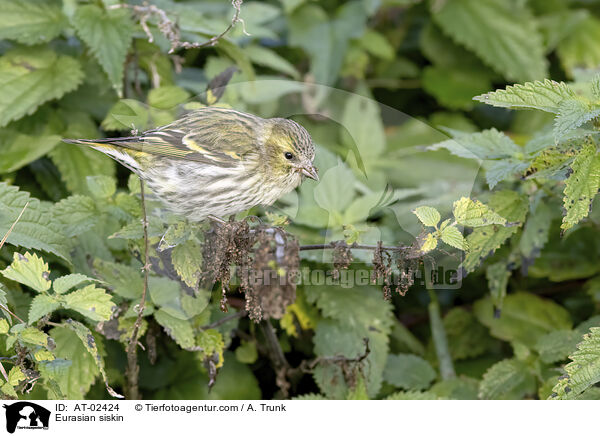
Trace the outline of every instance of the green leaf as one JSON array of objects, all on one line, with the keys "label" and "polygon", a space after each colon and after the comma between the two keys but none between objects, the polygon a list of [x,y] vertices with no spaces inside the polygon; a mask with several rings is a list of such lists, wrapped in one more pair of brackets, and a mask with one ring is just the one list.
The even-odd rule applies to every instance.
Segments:
[{"label": "green leaf", "polygon": [[91,175],[100,174],[114,176],[115,172],[115,164],[113,160],[102,153],[90,148],[68,144],[60,144],[50,152],[50,156],[54,164],[58,167],[62,178],[70,192],[80,194],[89,194],[86,178]]},{"label": "green leaf", "polygon": [[5,0],[0,11],[0,39],[8,39],[15,40],[22,44],[32,45],[48,43],[59,34],[66,27],[67,23],[66,17],[62,14],[62,3],[58,0]]},{"label": "green leaf", "polygon": [[564,360],[572,353],[576,350],[577,344],[582,340],[582,334],[575,330],[555,330],[539,338],[534,349],[538,352],[543,363],[552,363]]},{"label": "green leaf", "polygon": [[514,143],[510,138],[503,133],[493,128],[481,132],[473,133],[467,133],[448,129],[444,129],[452,135],[453,139],[443,141],[428,147],[429,150],[438,150],[444,148],[457,156],[466,158],[487,159],[500,159],[510,157],[522,152],[521,148]]},{"label": "green leaf", "polygon": [[2,318],[1,320],[0,318],[0,334],[4,335],[8,333],[9,329],[9,327],[8,323],[6,319]]},{"label": "green leaf", "polygon": [[177,273],[186,284],[194,289],[197,288],[202,272],[202,247],[196,242],[192,240],[187,241],[178,245],[173,249],[171,259],[174,267]]},{"label": "green leaf", "polygon": [[441,232],[441,238],[443,242],[453,247],[464,251],[468,250],[467,244],[463,236],[459,230],[454,226],[449,226],[444,228]]},{"label": "green leaf", "polygon": [[22,381],[26,380],[26,376],[25,375],[19,366],[13,366],[10,370],[8,374],[8,380],[7,382],[12,386],[16,386]]},{"label": "green leaf", "polygon": [[60,143],[61,138],[56,135],[29,135],[8,129],[3,129],[0,133],[0,150],[2,150],[2,160],[0,163],[0,173],[6,173],[15,171],[43,156]]},{"label": "green leaf", "polygon": [[489,368],[484,375],[479,387],[479,398],[495,400],[504,399],[522,399],[527,395],[533,395],[536,391],[536,381],[534,376],[525,362],[515,359],[506,359],[497,363]]},{"label": "green leaf", "polygon": [[101,124],[103,129],[108,130],[130,130],[134,129],[142,131],[146,129],[149,119],[149,110],[144,104],[136,100],[130,99],[121,99],[111,107]]},{"label": "green leaf", "polygon": [[166,333],[172,338],[173,338],[178,345],[183,348],[193,348],[196,344],[192,327],[189,321],[179,319],[172,316],[162,309],[160,309],[154,313],[154,317],[158,323],[164,328]]},{"label": "green leaf", "polygon": [[131,44],[134,27],[129,11],[125,9],[110,9],[106,10],[94,5],[78,6],[72,19],[73,24],[78,35],[90,48],[101,67],[107,74],[109,79],[117,91],[121,93],[125,61],[127,53]]},{"label": "green leaf", "polygon": [[222,366],[223,362],[223,354],[225,346],[221,333],[215,329],[207,329],[209,330],[204,330],[199,333],[197,341],[197,345],[202,351],[203,359],[211,359],[218,355],[218,360],[216,363],[217,368]]},{"label": "green leaf", "polygon": [[94,176],[87,176],[86,179],[87,185],[90,192],[93,197],[99,199],[105,199],[111,197],[115,194],[116,190],[116,179],[112,177],[104,175],[98,175]]},{"label": "green leaf", "polygon": [[29,287],[39,292],[45,292],[50,288],[51,282],[49,279],[49,273],[48,264],[41,258],[34,254],[27,252],[24,256],[18,253],[14,253],[11,265],[1,272],[8,279],[16,281]]},{"label": "green leaf", "polygon": [[152,89],[148,95],[148,103],[149,105],[159,109],[170,109],[176,107],[176,106],[185,102],[189,99],[190,95],[187,91],[180,87],[176,86],[160,86],[162,87]]},{"label": "green leaf", "polygon": [[30,324],[35,322],[44,316],[52,312],[60,307],[60,304],[58,300],[52,296],[43,294],[39,294],[32,300],[29,311],[28,319]]},{"label": "green leaf", "polygon": [[563,307],[552,301],[527,293],[510,294],[505,298],[502,310],[499,317],[495,317],[495,312],[490,298],[476,301],[473,307],[473,312],[480,322],[490,328],[490,332],[493,336],[506,341],[519,342],[530,348],[534,348],[539,338],[552,331],[563,329],[571,329],[572,325],[569,313]]},{"label": "green leaf", "polygon": [[446,333],[449,348],[453,360],[459,360],[471,358],[479,356],[485,353],[493,344],[493,340],[489,334],[485,326],[482,325],[471,312],[459,307],[454,307],[444,317],[443,321],[444,329]]},{"label": "green leaf", "polygon": [[571,228],[582,219],[588,216],[592,202],[600,187],[600,156],[597,155],[595,143],[586,142],[581,150],[571,165],[572,172],[565,184],[563,203],[566,210],[566,213],[562,220],[561,229],[566,230]]},{"label": "green leaf", "polygon": [[0,59],[0,127],[3,127],[10,122],[32,113],[44,102],[62,97],[66,93],[76,89],[82,81],[83,75],[79,62],[70,56],[60,55],[48,48],[34,47],[36,48],[20,48],[8,51]]},{"label": "green leaf", "polygon": [[115,305],[110,296],[103,289],[97,288],[93,285],[88,286],[70,293],[64,297],[64,302],[65,308],[74,310],[95,321],[108,321],[111,317]]},{"label": "green leaf", "polygon": [[272,50],[261,46],[254,45],[243,48],[245,52],[253,63],[259,65],[270,68],[274,70],[288,75],[295,79],[299,79],[300,75],[296,68],[289,61]]},{"label": "green leaf", "polygon": [[235,353],[236,358],[239,362],[248,364],[252,364],[256,362],[258,358],[258,354],[255,342],[242,341],[241,345],[236,348]]},{"label": "green leaf", "polygon": [[600,63],[600,48],[596,42],[600,37],[600,20],[590,14],[587,18],[578,24],[574,30],[562,41],[558,44],[557,51],[562,64],[567,73],[572,76],[577,68],[597,68]]},{"label": "green leaf", "polygon": [[569,100],[575,100],[577,97],[573,90],[565,83],[546,79],[542,81],[529,82],[506,87],[504,90],[498,90],[474,97],[473,99],[493,106],[511,108],[531,108],[553,113],[558,113],[560,104]]},{"label": "green leaf", "polygon": [[462,400],[474,400],[478,399],[479,380],[474,379],[463,376],[459,378],[444,380],[435,383],[428,392],[444,398]]},{"label": "green leaf", "polygon": [[420,247],[421,252],[426,253],[427,253],[433,250],[437,247],[438,243],[438,238],[432,233],[430,233],[426,235],[424,240]]},{"label": "green leaf", "polygon": [[594,104],[590,104],[581,100],[565,100],[559,106],[559,112],[555,119],[554,128],[554,134],[557,142],[564,138],[569,133],[589,121],[600,116],[600,106]]},{"label": "green leaf", "polygon": [[491,196],[488,204],[491,209],[503,218],[514,224],[509,227],[501,227],[497,224],[478,227],[470,234],[466,238],[469,250],[461,266],[468,273],[472,271],[479,265],[482,258],[486,257],[489,253],[494,251],[498,248],[510,237],[518,231],[518,226],[525,218],[527,211],[527,204],[524,197],[513,191],[500,191]]},{"label": "green leaf", "polygon": [[383,375],[385,381],[393,386],[407,390],[420,390],[428,388],[436,377],[436,373],[429,363],[419,356],[408,354],[390,354],[388,358],[386,366]]},{"label": "green leaf", "polygon": [[421,222],[424,226],[436,227],[439,222],[441,218],[440,213],[435,208],[427,206],[423,206],[416,208],[413,212]]},{"label": "green leaf", "polygon": [[375,101],[357,94],[353,94],[347,101],[344,106],[341,123],[346,128],[342,132],[342,141],[351,149],[358,149],[359,156],[355,156],[357,160],[360,157],[365,158],[371,156],[379,156],[385,149],[385,135],[383,123],[381,117],[380,108]]},{"label": "green leaf", "polygon": [[492,302],[495,309],[499,311],[502,309],[504,299],[506,295],[508,283],[511,273],[508,269],[508,265],[504,260],[490,265],[486,269],[486,276]]},{"label": "green leaf", "polygon": [[473,95],[477,95],[490,89],[491,85],[490,79],[479,71],[465,68],[454,68],[450,69],[442,66],[429,66],[424,69],[422,78],[423,88],[427,93],[433,95],[440,104],[452,109],[470,109],[474,106]]},{"label": "green leaf", "polygon": [[540,79],[546,76],[547,68],[542,38],[535,25],[535,21],[523,3],[509,2],[502,0],[454,0],[442,2],[432,2],[432,17],[442,30],[456,41],[476,53],[485,63],[510,80],[523,81]]},{"label": "green leaf", "polygon": [[551,399],[570,399],[575,398],[591,386],[600,382],[600,327],[591,327],[589,333],[585,334],[581,343],[577,346],[577,350],[570,356],[571,362],[565,366],[566,375],[560,378],[551,395]]},{"label": "green leaf", "polygon": [[519,244],[519,248],[524,257],[530,258],[535,255],[538,251],[542,249],[548,240],[550,226],[552,221],[552,216],[550,208],[542,201],[536,205],[535,209],[529,216],[525,224],[524,229]]},{"label": "green leaf", "polygon": [[63,224],[64,233],[68,236],[76,236],[84,233],[92,228],[99,222],[100,216],[99,212],[96,207],[95,201],[90,197],[82,195],[74,195],[64,199],[53,205],[52,214],[57,221]]},{"label": "green leaf", "polygon": [[111,290],[116,294],[127,299],[140,299],[143,289],[143,279],[140,270],[133,268],[122,263],[114,263],[97,258],[94,261],[93,268],[97,275],[105,282],[109,285]]},{"label": "green leaf", "polygon": [[76,286],[86,282],[93,281],[98,281],[95,279],[82,274],[76,273],[63,276],[58,278],[53,281],[53,288],[54,292],[58,294],[62,294]]},{"label": "green leaf", "polygon": [[48,348],[49,344],[49,338],[47,334],[34,327],[28,327],[18,332],[18,336],[19,340],[27,344],[40,346]]},{"label": "green leaf", "polygon": [[391,400],[395,401],[404,400],[412,401],[417,400],[441,400],[446,399],[430,392],[409,391],[407,392],[397,392],[390,395],[383,399],[387,400]]},{"label": "green leaf", "polygon": [[479,201],[470,199],[471,198],[463,197],[453,203],[453,214],[458,224],[463,226],[472,227],[480,227],[494,224],[505,225],[507,220]]}]

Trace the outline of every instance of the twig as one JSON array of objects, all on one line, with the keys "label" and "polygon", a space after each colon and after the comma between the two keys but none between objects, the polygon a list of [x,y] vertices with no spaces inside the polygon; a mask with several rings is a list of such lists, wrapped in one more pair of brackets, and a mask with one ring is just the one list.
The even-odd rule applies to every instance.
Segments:
[{"label": "twig", "polygon": [[[334,241],[327,244],[317,244],[301,245],[299,248],[300,251],[315,250],[332,249],[336,249],[336,244],[340,241]],[[357,244],[355,243],[348,246],[349,249],[370,250],[377,250],[379,246],[375,245],[371,245]],[[382,246],[381,249],[384,250],[393,251],[408,250],[414,247],[408,246]]]},{"label": "twig", "polygon": [[29,204],[29,200],[23,208],[20,213],[7,232],[0,242],[0,249],[2,248],[9,236],[20,219],[25,211]]},{"label": "twig", "polygon": [[149,254],[148,224],[145,204],[144,185],[144,181],[140,178],[141,196],[141,201],[143,220],[144,243],[145,253],[145,259],[143,268],[144,274],[144,280],[143,291],[138,308],[138,316],[135,323],[130,340],[127,347],[128,368],[126,372],[129,386],[129,399],[140,399],[139,394],[138,382],[139,368],[137,361],[137,356],[138,334],[142,321],[148,287],[148,280],[150,265]]},{"label": "twig", "polygon": [[171,42],[171,47],[168,53],[171,54],[178,48],[182,48],[186,49],[207,47],[216,45],[218,41],[222,38],[238,23],[242,23],[244,35],[250,35],[246,32],[244,20],[240,18],[241,8],[243,0],[232,0],[232,5],[235,11],[234,15],[229,25],[224,31],[217,35],[212,37],[207,41],[203,43],[193,43],[185,41],[181,41],[181,35],[177,24],[172,21],[164,10],[154,5],[149,5],[145,3],[141,7],[140,5],[118,4],[110,6],[109,9],[127,8],[132,10],[139,18],[140,25],[147,36],[149,42],[153,42],[154,38],[148,26],[148,21],[154,14],[158,19],[158,30]]},{"label": "twig", "polygon": [[0,308],[7,311],[9,313],[14,317],[20,321],[21,323],[25,323],[25,321],[23,320],[9,309],[7,307],[0,303]]},{"label": "twig", "polygon": [[246,310],[240,310],[240,311],[233,313],[222,318],[214,322],[204,326],[200,327],[201,330],[206,330],[215,328],[224,324],[232,320],[245,317],[248,313]]}]

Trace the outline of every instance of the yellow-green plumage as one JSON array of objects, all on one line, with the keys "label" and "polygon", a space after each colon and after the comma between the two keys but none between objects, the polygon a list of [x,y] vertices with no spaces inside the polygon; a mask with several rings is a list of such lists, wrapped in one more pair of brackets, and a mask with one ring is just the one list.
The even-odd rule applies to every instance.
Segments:
[{"label": "yellow-green plumage", "polygon": [[311,137],[305,129],[293,121],[279,118],[265,119],[231,109],[208,107],[189,112],[173,123],[145,132],[139,136],[95,140],[77,139],[64,142],[88,145],[110,156],[141,176],[146,182],[151,191],[172,211],[193,221],[199,221],[210,215],[221,217],[242,211],[259,204],[268,205],[300,184],[304,175],[314,179],[318,179],[316,170],[312,163],[314,156],[314,147]]}]

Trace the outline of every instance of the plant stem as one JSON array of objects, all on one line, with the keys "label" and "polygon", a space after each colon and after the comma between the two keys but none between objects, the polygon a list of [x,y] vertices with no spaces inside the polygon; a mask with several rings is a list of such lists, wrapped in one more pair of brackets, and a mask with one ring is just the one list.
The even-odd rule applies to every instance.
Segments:
[{"label": "plant stem", "polygon": [[452,359],[448,345],[446,334],[442,320],[440,306],[435,291],[431,289],[428,289],[430,300],[428,307],[432,337],[439,365],[442,380],[447,380],[456,378],[456,375],[453,364]]},{"label": "plant stem", "polygon": [[141,196],[141,200],[143,223],[145,257],[143,269],[144,273],[144,278],[143,291],[139,305],[138,314],[127,349],[128,367],[126,372],[127,374],[129,393],[129,399],[134,400],[140,400],[138,383],[139,369],[137,362],[137,356],[138,334],[142,321],[148,287],[148,280],[150,264],[149,261],[149,255],[148,224],[145,204],[144,185],[144,181],[140,178]]}]

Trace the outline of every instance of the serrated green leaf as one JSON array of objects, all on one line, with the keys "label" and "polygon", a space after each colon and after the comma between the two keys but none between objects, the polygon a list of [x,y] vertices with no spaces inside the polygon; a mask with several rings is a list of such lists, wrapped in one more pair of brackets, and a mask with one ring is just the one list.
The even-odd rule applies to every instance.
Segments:
[{"label": "serrated green leaf", "polygon": [[545,335],[539,338],[535,346],[535,349],[544,363],[552,363],[564,360],[572,353],[576,350],[577,345],[582,339],[582,334],[575,330],[557,330],[548,333]]},{"label": "serrated green leaf", "polygon": [[471,70],[463,67],[450,69],[442,66],[428,66],[423,70],[422,85],[424,90],[429,94],[433,95],[440,104],[452,109],[471,109],[474,105],[472,97],[490,89],[491,85],[491,80],[479,71],[475,70]]},{"label": "serrated green leaf", "polygon": [[493,340],[487,331],[486,327],[480,324],[472,313],[460,307],[455,307],[444,316],[443,323],[447,338],[449,349],[453,360],[460,360],[477,357],[485,353],[490,347]]},{"label": "serrated green leaf", "polygon": [[102,122],[102,128],[106,130],[129,130],[136,129],[142,131],[146,129],[149,119],[149,111],[147,107],[139,101],[131,99],[122,99],[113,105]]},{"label": "serrated green leaf", "polygon": [[551,399],[570,399],[575,398],[591,386],[600,381],[600,327],[591,327],[589,333],[585,334],[582,342],[577,345],[577,350],[570,356],[571,362],[565,366],[566,376],[560,378],[551,395]]},{"label": "serrated green leaf", "polygon": [[172,259],[173,266],[181,279],[189,286],[195,289],[198,285],[202,271],[202,247],[196,242],[192,240],[189,240],[176,246],[173,250],[171,259]]},{"label": "serrated green leaf", "polygon": [[160,309],[154,313],[154,317],[158,323],[164,328],[166,333],[172,338],[173,338],[178,345],[183,348],[191,348],[196,345],[193,331],[190,322],[186,320],[182,320],[174,317],[162,309]]},{"label": "serrated green leaf", "polygon": [[552,221],[552,216],[550,208],[543,202],[539,202],[534,210],[529,216],[525,224],[524,229],[519,244],[519,248],[521,252],[525,257],[529,258],[535,255],[535,253],[543,248],[548,239],[550,226]]},{"label": "serrated green leaf", "polygon": [[95,279],[78,273],[74,273],[60,277],[54,280],[52,288],[56,294],[62,294],[74,287],[86,282],[93,281],[98,281]]},{"label": "serrated green leaf", "polygon": [[64,304],[65,308],[74,310],[89,318],[94,321],[108,321],[111,317],[115,304],[112,300],[110,295],[106,293],[104,289],[97,288],[93,285],[89,285],[64,296]]},{"label": "serrated green leaf", "polygon": [[491,196],[488,204],[491,209],[503,218],[514,224],[509,227],[502,227],[496,224],[477,228],[470,234],[466,238],[469,250],[461,266],[467,273],[473,271],[479,264],[481,259],[498,248],[510,237],[518,231],[518,226],[525,218],[527,211],[527,203],[524,197],[513,191],[500,191]]},{"label": "serrated green leaf", "polygon": [[445,380],[440,381],[434,384],[428,392],[436,395],[439,397],[460,400],[476,400],[478,397],[479,381],[475,379],[463,376],[458,378]]},{"label": "serrated green leaf", "polygon": [[130,17],[130,11],[123,9],[103,9],[94,5],[86,5],[77,7],[72,22],[78,35],[90,48],[102,68],[107,74],[110,81],[117,90],[121,93],[125,59],[132,41],[134,27]]},{"label": "serrated green leaf", "polygon": [[49,336],[45,333],[34,327],[27,327],[17,333],[19,340],[27,344],[40,346],[44,347],[48,347],[48,342]]},{"label": "serrated green leaf", "polygon": [[503,0],[454,0],[443,2],[432,2],[432,16],[436,23],[457,42],[475,52],[485,63],[510,80],[523,81],[540,79],[546,76],[547,67],[542,38],[530,13],[522,3],[507,2]]},{"label": "serrated green leaf", "polygon": [[19,366],[13,366],[10,370],[8,374],[8,383],[12,386],[16,386],[22,381],[26,380],[26,376],[25,375]]},{"label": "serrated green leaf", "polygon": [[592,202],[600,187],[600,156],[596,153],[596,145],[587,141],[571,165],[572,172],[565,184],[563,202],[566,212],[561,225],[561,229],[566,230],[571,228],[582,219],[588,216]]},{"label": "serrated green leaf", "polygon": [[455,226],[449,226],[444,228],[441,232],[441,240],[445,243],[453,247],[464,251],[468,250],[467,244],[462,234]]},{"label": "serrated green leaf", "polygon": [[53,162],[60,171],[61,178],[65,183],[71,193],[82,194],[89,194],[86,181],[86,176],[98,174],[115,176],[115,165],[114,161],[104,154],[93,149],[69,144],[60,144],[50,152],[50,156]]},{"label": "serrated green leaf", "polygon": [[385,381],[393,386],[407,390],[418,390],[427,389],[436,377],[436,373],[429,363],[421,357],[409,354],[389,354],[383,376]]},{"label": "serrated green leaf", "polygon": [[243,48],[245,52],[253,63],[259,65],[270,68],[274,70],[288,75],[295,79],[299,79],[300,75],[296,68],[289,61],[272,50],[261,46],[254,45]]},{"label": "serrated green leaf", "polygon": [[490,328],[490,332],[493,336],[506,341],[519,342],[531,348],[535,346],[539,338],[551,331],[563,329],[571,329],[572,325],[569,313],[561,306],[551,300],[543,299],[535,295],[527,293],[519,293],[506,296],[501,313],[497,318],[490,298],[476,301],[473,307],[473,312],[480,322]]},{"label": "serrated green leaf", "polygon": [[481,132],[473,133],[469,133],[448,129],[444,129],[452,135],[453,139],[443,141],[428,147],[429,150],[436,150],[444,148],[453,154],[460,157],[482,159],[499,159],[511,157],[522,151],[510,138],[503,133],[493,128]]},{"label": "serrated green leaf", "polygon": [[558,113],[560,104],[569,100],[574,100],[577,98],[575,92],[565,83],[546,79],[542,81],[529,82],[506,87],[504,90],[501,89],[474,97],[473,99],[493,106],[511,108],[531,108],[553,113]]},{"label": "serrated green leaf", "polygon": [[430,233],[426,235],[424,240],[420,248],[421,252],[426,253],[427,253],[433,250],[437,247],[438,243],[438,238],[432,233]]},{"label": "serrated green leaf", "polygon": [[216,354],[218,357],[216,364],[217,368],[222,366],[224,361],[223,356],[224,349],[225,347],[222,335],[218,330],[212,329],[200,331],[196,342],[198,347],[202,349],[202,359],[212,359]]},{"label": "serrated green leaf", "polygon": [[436,227],[441,219],[440,213],[435,208],[427,206],[423,206],[416,208],[413,212],[421,222],[424,226]]},{"label": "serrated green leaf", "polygon": [[64,199],[53,205],[52,212],[53,217],[59,222],[63,224],[64,233],[68,236],[76,236],[84,233],[92,228],[99,222],[100,216],[93,199],[87,196],[79,195],[74,195]]},{"label": "serrated green leaf", "polygon": [[67,21],[65,16],[62,12],[62,6],[60,1],[56,0],[5,0],[0,9],[0,39],[10,39],[15,40],[22,44],[33,45],[47,43],[52,39],[59,35],[62,30],[66,27]]},{"label": "serrated green leaf", "polygon": [[50,288],[51,284],[49,277],[50,272],[47,263],[41,258],[34,254],[28,252],[23,255],[14,252],[12,264],[0,273],[7,278],[16,281],[29,287],[39,292],[45,292]]},{"label": "serrated green leaf", "polygon": [[32,300],[31,305],[29,311],[28,319],[30,324],[35,322],[44,316],[52,312],[60,307],[60,303],[55,297],[48,295],[43,294],[39,294]]},{"label": "serrated green leaf", "polygon": [[62,97],[66,93],[77,88],[83,79],[83,74],[79,62],[70,56],[60,55],[47,48],[34,47],[36,48],[19,48],[6,52],[0,59],[0,127],[3,127],[10,122],[32,113],[44,102]]},{"label": "serrated green leaf", "polygon": [[463,197],[453,203],[453,214],[458,224],[463,226],[472,227],[480,227],[494,224],[503,225],[507,223],[507,219],[494,212],[491,208],[477,200],[473,200],[467,197]]},{"label": "serrated green leaf", "polygon": [[600,106],[594,104],[590,104],[581,100],[565,100],[559,104],[559,110],[554,122],[554,134],[557,142],[564,138],[569,133],[591,120],[600,116]]},{"label": "serrated green leaf", "polygon": [[536,391],[536,382],[535,377],[525,362],[515,359],[506,359],[497,363],[488,369],[484,375],[479,387],[479,398],[495,400],[504,399],[521,399],[525,396],[534,394]]},{"label": "serrated green leaf", "polygon": [[131,299],[140,299],[143,289],[143,279],[141,275],[141,271],[121,263],[115,263],[95,258],[93,266],[95,273],[105,282],[109,285],[111,290],[118,295],[124,298]]},{"label": "serrated green leaf", "polygon": [[55,147],[61,140],[60,136],[54,135],[30,135],[8,129],[3,129],[0,133],[0,148],[2,151],[2,160],[0,163],[0,173],[6,173],[15,171],[43,156]]},{"label": "serrated green leaf", "polygon": [[0,334],[7,334],[9,330],[9,326],[7,320],[3,318],[1,319],[0,320]]},{"label": "serrated green leaf", "polygon": [[116,190],[116,179],[112,177],[104,175],[97,175],[95,176],[87,176],[86,180],[89,191],[94,198],[101,199],[105,199],[111,197],[115,194]]}]

